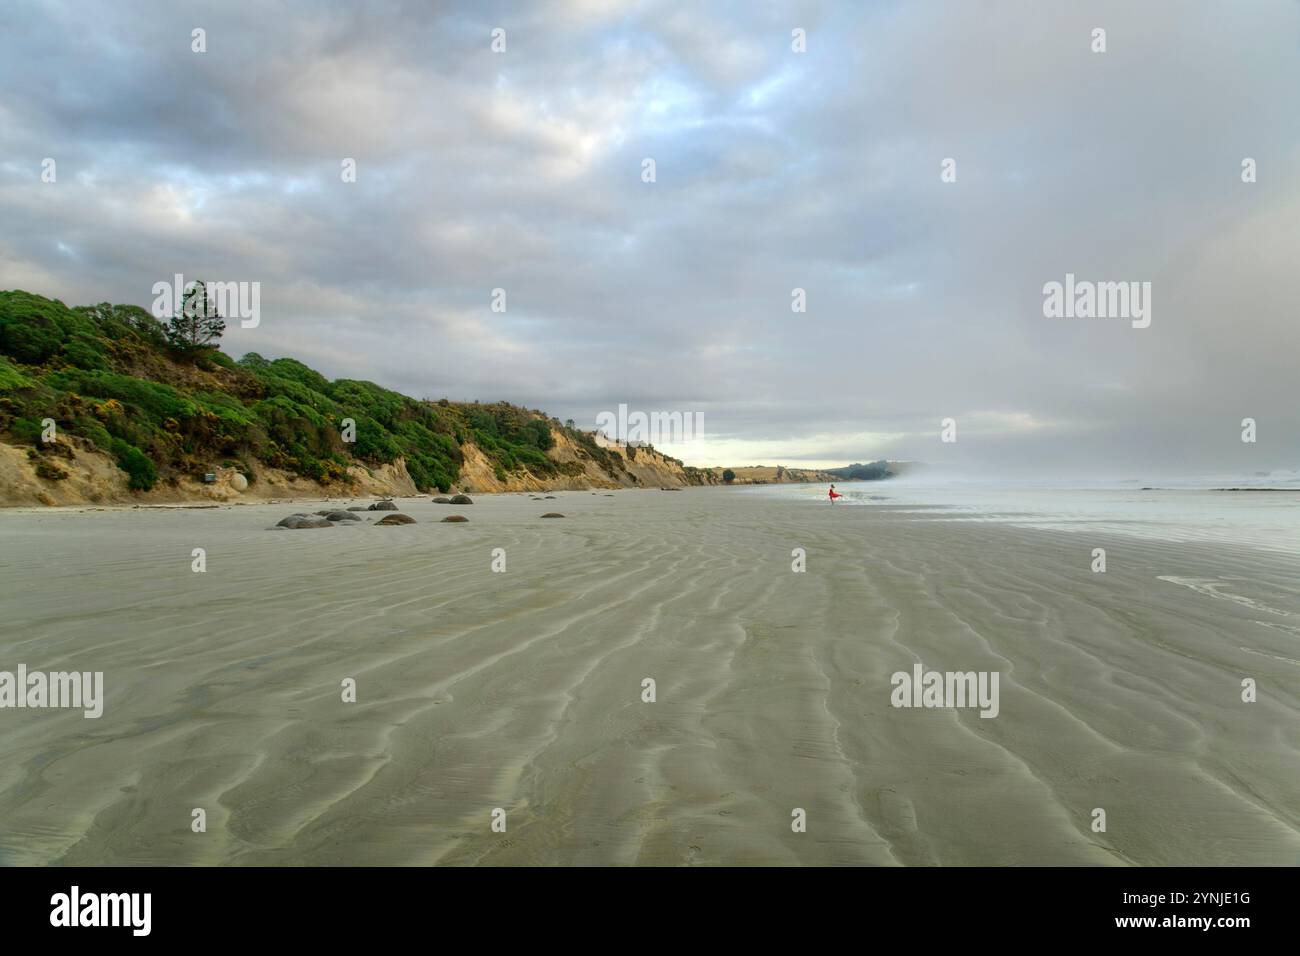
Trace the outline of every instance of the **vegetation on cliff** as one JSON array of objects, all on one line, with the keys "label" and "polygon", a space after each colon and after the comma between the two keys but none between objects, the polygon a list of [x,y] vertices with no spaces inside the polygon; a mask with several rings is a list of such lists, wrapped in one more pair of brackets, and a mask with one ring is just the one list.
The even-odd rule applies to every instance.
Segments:
[{"label": "vegetation on cliff", "polygon": [[459,479],[464,446],[472,441],[489,458],[499,479],[526,470],[538,478],[581,472],[581,463],[559,463],[547,455],[557,433],[567,435],[583,457],[594,461],[613,478],[626,469],[621,457],[597,446],[590,435],[565,426],[539,412],[501,403],[421,402],[364,380],[330,380],[292,358],[269,360],[251,352],[237,362],[214,346],[178,341],[175,331],[139,307],[107,304],[70,308],[59,301],[22,291],[0,292],[0,437],[42,450],[43,423],[52,419],[59,432],[80,436],[113,457],[133,488],[143,490],[209,471],[216,465],[235,466],[253,479],[257,462],[327,484],[346,481],[348,466],[370,467],[402,460],[418,489],[447,491]]}]

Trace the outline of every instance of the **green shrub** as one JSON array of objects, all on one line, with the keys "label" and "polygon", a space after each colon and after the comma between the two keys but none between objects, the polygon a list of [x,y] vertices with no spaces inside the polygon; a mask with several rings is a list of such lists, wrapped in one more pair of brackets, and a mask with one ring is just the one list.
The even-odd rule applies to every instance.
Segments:
[{"label": "green shrub", "polygon": [[6,359],[0,355],[0,392],[29,388],[35,384],[33,380],[28,377]]},{"label": "green shrub", "polygon": [[61,346],[63,338],[62,331],[46,312],[27,308],[25,302],[0,299],[0,350],[26,364],[41,364],[55,354]]},{"label": "green shrub", "polygon": [[107,370],[107,363],[102,344],[97,340],[83,334],[78,334],[64,346],[63,353],[65,359],[70,363],[80,368],[94,370]]},{"label": "green shrub", "polygon": [[43,429],[40,421],[36,419],[27,417],[15,417],[9,427],[10,433],[21,442],[34,444],[39,442]]},{"label": "green shrub", "polygon": [[157,474],[154,463],[138,448],[118,440],[115,445],[119,450],[117,456],[118,467],[129,475],[129,487],[134,490],[150,491],[156,484]]},{"label": "green shrub", "polygon": [[111,439],[108,433],[102,426],[97,423],[84,424],[79,429],[84,437],[89,439],[100,449],[104,451],[111,451]]}]

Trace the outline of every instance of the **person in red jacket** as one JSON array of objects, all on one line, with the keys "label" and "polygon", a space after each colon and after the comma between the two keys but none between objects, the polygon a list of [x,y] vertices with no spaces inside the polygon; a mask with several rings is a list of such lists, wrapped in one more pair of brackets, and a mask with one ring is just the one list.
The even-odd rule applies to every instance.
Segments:
[{"label": "person in red jacket", "polygon": [[836,499],[843,496],[836,492],[832,483],[829,490],[829,494],[830,502],[833,504]]}]

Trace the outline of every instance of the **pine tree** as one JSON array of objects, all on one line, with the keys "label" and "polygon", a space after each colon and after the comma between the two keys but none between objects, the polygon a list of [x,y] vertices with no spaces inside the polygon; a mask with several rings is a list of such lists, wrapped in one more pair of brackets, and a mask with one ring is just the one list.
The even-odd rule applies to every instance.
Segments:
[{"label": "pine tree", "polygon": [[167,341],[175,350],[185,353],[195,353],[214,348],[225,329],[225,322],[218,312],[216,301],[209,296],[205,281],[197,281],[184,295],[181,307],[170,320],[166,328]]}]

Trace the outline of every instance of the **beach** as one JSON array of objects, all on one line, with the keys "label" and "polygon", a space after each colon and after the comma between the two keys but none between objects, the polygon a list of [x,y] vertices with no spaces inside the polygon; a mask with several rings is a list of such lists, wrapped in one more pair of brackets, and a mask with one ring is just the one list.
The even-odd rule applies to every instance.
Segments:
[{"label": "beach", "polygon": [[[67,709],[0,709],[0,865],[1295,865],[1300,852],[1300,556],[1284,551],[1209,541],[971,520],[885,501],[858,508],[721,487],[679,490],[557,491],[552,501],[514,494],[476,496],[473,506],[434,505],[428,497],[397,500],[416,525],[375,527],[379,512],[331,529],[268,530],[285,515],[353,502],[260,504],[200,508],[18,509],[0,512],[0,670],[103,672],[103,716]],[[891,675],[924,671],[997,673],[1000,701],[995,718],[967,708],[893,707]],[[1258,699],[1244,703],[1242,679],[1254,680]],[[1093,571],[1095,548],[1106,550],[1106,571]]]}]

